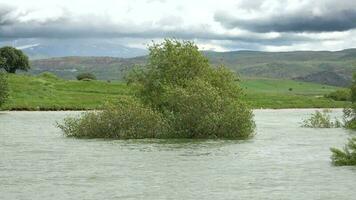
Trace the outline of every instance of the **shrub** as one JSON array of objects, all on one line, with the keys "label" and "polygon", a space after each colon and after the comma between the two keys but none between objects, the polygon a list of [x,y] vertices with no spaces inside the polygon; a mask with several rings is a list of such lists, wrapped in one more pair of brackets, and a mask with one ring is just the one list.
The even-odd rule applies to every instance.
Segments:
[{"label": "shrub", "polygon": [[38,75],[38,76],[45,79],[52,80],[58,80],[59,79],[55,74],[48,72],[44,72]]},{"label": "shrub", "polygon": [[215,68],[209,65],[208,61],[192,42],[181,42],[174,40],[167,40],[160,44],[153,44],[149,49],[149,61],[145,68],[137,68],[126,77],[127,81],[136,88],[136,96],[143,104],[131,101],[120,106],[114,106],[101,112],[93,112],[84,114],[80,119],[66,118],[64,124],[59,125],[67,136],[81,137],[127,138],[216,138],[245,139],[253,136],[255,126],[252,111],[241,101],[242,91],[238,84],[239,79],[235,74],[222,66]]},{"label": "shrub", "polygon": [[356,165],[356,136],[355,138],[349,139],[349,141],[347,145],[346,144],[343,151],[335,148],[331,148],[332,153],[332,160],[333,164],[338,166],[349,165]]},{"label": "shrub", "polygon": [[172,137],[187,138],[216,138],[239,139],[245,139],[251,137],[255,126],[252,120],[252,112],[243,104],[231,98],[225,98],[219,95],[219,90],[207,82],[199,79],[186,82],[186,87],[179,87],[169,88],[163,97],[164,111],[166,117],[170,123],[172,132]]},{"label": "shrub", "polygon": [[70,117],[65,118],[63,124],[57,124],[58,127],[61,128],[65,135],[69,137],[86,138],[101,138],[124,139],[161,138],[167,133],[167,125],[160,113],[156,112],[140,103],[132,98],[123,98],[120,102],[114,105],[109,105],[102,111],[85,112],[80,118]]},{"label": "shrub", "polygon": [[336,119],[334,120],[336,121],[332,121],[330,116],[331,110],[325,109],[322,111],[315,111],[315,113],[311,114],[311,117],[307,119],[305,119],[302,123],[302,127],[313,128],[338,128],[342,126],[341,122]]},{"label": "shrub", "polygon": [[8,85],[6,75],[4,73],[0,72],[0,106],[7,100],[9,92],[8,94]]},{"label": "shrub", "polygon": [[77,80],[81,80],[85,81],[92,80],[96,80],[96,78],[94,74],[90,73],[82,73],[80,74],[79,74],[76,76]]},{"label": "shrub", "polygon": [[[335,148],[331,148],[332,153],[332,160],[334,164],[338,166],[345,165],[356,165],[356,138],[351,138],[353,139],[349,139],[349,143],[345,146],[343,151]],[[350,108],[345,108],[344,110],[344,114],[345,128],[356,130],[356,72],[353,76],[353,82],[351,88],[351,98],[352,104]]]},{"label": "shrub", "polygon": [[350,101],[351,99],[351,97],[350,90],[344,89],[340,90],[337,90],[328,94],[325,95],[326,98],[328,98],[332,99],[336,101]]}]

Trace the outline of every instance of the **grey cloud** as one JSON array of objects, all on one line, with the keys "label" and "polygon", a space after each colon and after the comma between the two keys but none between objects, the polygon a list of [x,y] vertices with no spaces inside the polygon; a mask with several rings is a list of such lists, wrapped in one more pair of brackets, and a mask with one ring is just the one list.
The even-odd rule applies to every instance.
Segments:
[{"label": "grey cloud", "polygon": [[345,31],[350,30],[356,28],[356,9],[345,9],[332,11],[330,7],[330,10],[325,11],[320,15],[315,15],[310,11],[302,11],[293,13],[277,14],[269,17],[254,19],[246,19],[238,18],[224,12],[216,12],[214,17],[215,21],[221,23],[224,27],[229,28],[239,28],[255,32],[263,33],[268,32],[322,32]]},{"label": "grey cloud", "polygon": [[[196,25],[190,27],[182,25],[182,18],[171,16],[167,16],[167,19],[162,19],[156,23],[150,22],[140,24],[124,23],[119,24],[111,22],[109,19],[92,16],[73,17],[70,13],[63,12],[66,13],[61,17],[44,21],[34,21],[22,22],[18,20],[18,16],[14,15],[11,19],[7,18],[7,23],[0,26],[0,38],[74,38],[118,38],[122,37],[139,38],[146,38],[144,39],[156,38],[173,37],[183,39],[191,39],[228,40],[239,41],[253,43],[280,44],[291,44],[297,42],[307,41],[312,39],[306,37],[289,35],[283,35],[279,37],[271,39],[267,39],[259,37],[247,35],[241,36],[228,35],[221,33],[215,33],[210,26],[206,24]],[[170,26],[169,22],[174,23]]]},{"label": "grey cloud", "polygon": [[14,12],[14,8],[4,5],[0,5],[0,26],[6,25],[14,23],[14,19],[15,20],[13,16],[11,16]]},{"label": "grey cloud", "polygon": [[291,45],[315,40],[309,37],[286,33],[282,34],[278,37],[272,38],[266,38],[261,35],[246,34],[244,35],[232,35],[224,33],[216,33],[211,26],[207,24],[197,24],[193,26],[184,26],[183,20],[176,16],[168,16],[156,22],[148,22],[139,24],[129,23],[115,23],[104,17],[92,16],[93,15],[81,16],[73,16],[70,12],[64,11],[62,16],[46,20],[37,21],[33,20],[24,22],[19,19],[27,13],[17,14],[15,7],[14,8],[0,9],[0,37],[2,41],[9,40],[14,40],[20,38],[37,38],[60,39],[66,39],[75,38],[79,39],[92,38],[117,38],[156,39],[168,37],[172,37],[180,39],[197,39],[204,40],[229,41],[246,47],[251,46],[247,49],[251,49],[263,45]]}]

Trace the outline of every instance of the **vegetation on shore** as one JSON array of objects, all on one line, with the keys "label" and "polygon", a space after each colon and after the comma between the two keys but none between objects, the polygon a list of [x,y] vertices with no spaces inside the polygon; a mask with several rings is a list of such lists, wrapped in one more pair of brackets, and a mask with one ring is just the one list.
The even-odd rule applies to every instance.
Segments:
[{"label": "vegetation on shore", "polygon": [[4,104],[8,97],[8,87],[7,78],[5,74],[1,72],[0,73],[0,107]]},{"label": "vegetation on shore", "polygon": [[215,68],[210,65],[206,57],[201,54],[195,44],[188,41],[180,42],[176,40],[166,40],[160,44],[154,44],[149,47],[149,61],[147,66],[128,75],[127,79],[129,84],[135,88],[135,97],[128,98],[125,102],[106,107],[103,111],[92,112],[81,117],[65,119],[64,123],[58,125],[67,136],[97,138],[113,138],[117,139],[138,138],[212,138],[245,139],[250,138],[253,134],[255,126],[252,111],[241,99],[242,91],[238,84],[238,77],[232,72],[223,67]]},{"label": "vegetation on shore", "polygon": [[91,80],[96,80],[96,76],[94,74],[90,73],[80,73],[82,74],[78,74],[76,77],[77,80],[84,80],[82,81]]},{"label": "vegetation on shore", "polygon": [[351,94],[350,89],[340,89],[342,90],[337,90],[325,95],[325,97],[330,98],[336,101],[351,101]]}]

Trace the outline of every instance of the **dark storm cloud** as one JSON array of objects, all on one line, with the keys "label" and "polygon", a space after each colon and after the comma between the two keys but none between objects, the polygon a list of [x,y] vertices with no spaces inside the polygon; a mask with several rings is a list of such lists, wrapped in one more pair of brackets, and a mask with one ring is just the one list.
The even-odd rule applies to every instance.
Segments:
[{"label": "dark storm cloud", "polygon": [[354,8],[350,9],[345,9],[333,11],[331,10],[325,11],[321,14],[316,15],[311,11],[304,11],[292,13],[277,14],[269,17],[253,19],[244,19],[235,17],[225,12],[220,11],[215,13],[214,19],[225,27],[228,28],[238,28],[260,33],[271,32],[322,32],[345,31],[350,30],[356,28],[356,11]]}]

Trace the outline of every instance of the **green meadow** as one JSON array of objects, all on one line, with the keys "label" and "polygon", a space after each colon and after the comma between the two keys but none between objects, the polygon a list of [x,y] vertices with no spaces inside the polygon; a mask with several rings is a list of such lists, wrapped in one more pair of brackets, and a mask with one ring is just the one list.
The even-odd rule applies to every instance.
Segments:
[{"label": "green meadow", "polygon": [[[102,105],[108,102],[113,102],[120,96],[133,94],[132,89],[124,83],[117,81],[110,82],[97,80],[86,81],[66,80],[58,78],[50,74],[45,74],[37,76],[8,74],[8,78],[10,90],[10,95],[8,101],[3,105],[2,110],[83,110],[100,109]],[[244,79],[240,83],[245,92],[244,100],[253,108],[271,108],[275,109],[282,108],[341,108],[349,102],[336,101],[323,97],[323,95],[341,88],[331,86],[288,80],[264,79]]]}]

